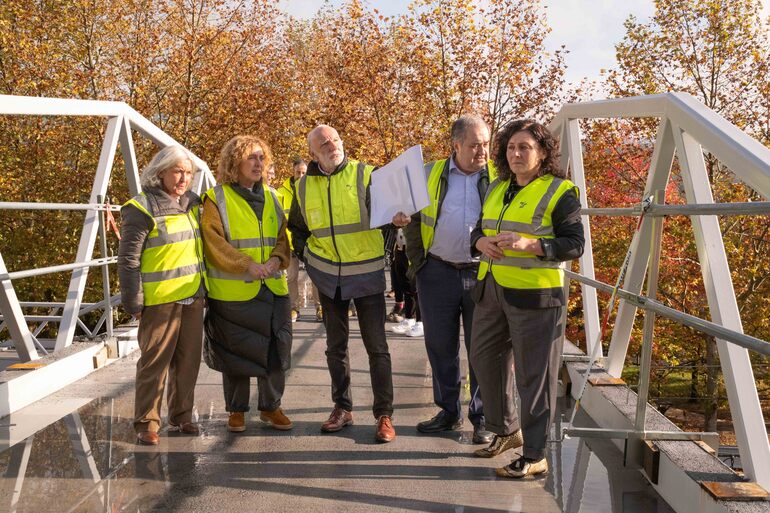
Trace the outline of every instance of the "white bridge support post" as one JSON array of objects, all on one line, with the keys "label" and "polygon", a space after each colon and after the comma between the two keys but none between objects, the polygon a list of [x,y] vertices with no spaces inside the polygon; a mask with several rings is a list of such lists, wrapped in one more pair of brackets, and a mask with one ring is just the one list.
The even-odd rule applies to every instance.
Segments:
[{"label": "white bridge support post", "polygon": [[[57,336],[55,347],[55,351],[59,351],[72,343],[88,276],[88,268],[84,267],[73,271]],[[91,194],[89,201],[93,204],[97,203],[99,198],[105,197],[118,141],[119,128],[123,125],[123,115],[109,118]],[[86,212],[85,219],[76,258],[77,264],[91,260],[99,227],[98,218],[100,212],[92,210]]]},{"label": "white bridge support post", "polygon": [[[743,470],[747,477],[755,481],[766,489],[770,491],[770,446],[748,351],[742,347],[717,339],[717,345]],[[691,216],[699,259],[712,321],[738,332],[743,332],[740,314],[736,300],[722,235],[717,216]],[[674,133],[678,149],[677,153],[688,203],[702,204],[713,203],[713,199],[701,145],[692,137],[680,129]]]},{"label": "white bridge support post", "polygon": [[[579,120],[573,119],[567,121],[564,131],[567,140],[562,142],[562,147],[566,147],[569,158],[572,180],[578,188],[580,192],[579,200],[582,208],[588,208],[586,181],[583,160]],[[587,350],[587,354],[595,354],[599,357],[603,355],[601,346],[595,353],[594,345],[599,343],[600,319],[596,289],[581,283],[581,292],[583,301],[584,319],[584,326]],[[582,218],[584,230],[585,242],[583,255],[579,259],[581,274],[592,279],[595,279],[590,220],[589,215],[583,215]]]},{"label": "white bridge support post", "polygon": [[[663,198],[669,178],[675,150],[673,128],[669,120],[665,118],[660,123],[643,198],[654,195],[659,191],[663,191]],[[637,308],[621,299],[619,302],[618,311],[608,353],[606,364],[607,373],[615,377],[620,377],[623,369],[636,313]],[[626,277],[622,285],[624,290],[637,294],[641,291],[645,277],[651,249],[653,224],[651,218],[645,216],[639,229],[635,234],[631,243],[631,257]]]}]

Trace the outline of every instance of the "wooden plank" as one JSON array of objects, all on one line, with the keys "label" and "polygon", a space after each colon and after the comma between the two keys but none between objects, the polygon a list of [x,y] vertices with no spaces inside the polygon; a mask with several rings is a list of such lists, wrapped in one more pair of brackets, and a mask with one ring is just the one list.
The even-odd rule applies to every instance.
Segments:
[{"label": "wooden plank", "polygon": [[108,355],[108,351],[106,347],[102,347],[97,353],[93,355],[93,364],[95,370],[105,365],[107,361]]},{"label": "wooden plank", "polygon": [[16,363],[11,365],[6,368],[9,370],[34,370],[43,367],[47,365],[46,363],[36,362],[26,362],[22,363]]},{"label": "wooden plank", "polygon": [[627,384],[623,379],[609,376],[598,376],[596,377],[590,377],[588,380],[589,383],[594,386],[623,386]]},{"label": "wooden plank", "polygon": [[719,500],[744,501],[770,501],[770,493],[761,486],[754,482],[719,482],[703,481],[699,483],[714,499]]}]

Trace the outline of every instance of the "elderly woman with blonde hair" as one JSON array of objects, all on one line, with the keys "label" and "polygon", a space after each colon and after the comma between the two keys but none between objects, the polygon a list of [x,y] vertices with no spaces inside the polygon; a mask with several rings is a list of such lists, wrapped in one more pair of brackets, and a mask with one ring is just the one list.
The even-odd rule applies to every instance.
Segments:
[{"label": "elderly woman with blonde hair", "polygon": [[218,185],[205,193],[202,226],[205,259],[209,275],[208,287],[209,309],[205,324],[204,360],[212,369],[222,372],[225,407],[229,413],[228,428],[232,433],[246,430],[244,415],[249,411],[250,377],[257,377],[259,419],[275,429],[288,430],[293,426],[280,407],[285,385],[285,374],[290,365],[292,334],[287,279],[284,270],[289,266],[290,252],[286,231],[286,220],[280,203],[264,177],[273,161],[268,145],[257,137],[242,135],[229,140],[221,151],[217,177]]},{"label": "elderly woman with blonde hair", "polygon": [[200,431],[193,421],[194,389],[200,367],[205,287],[202,247],[198,226],[199,197],[189,190],[195,168],[191,154],[181,146],[170,146],[159,151],[143,171],[141,177],[142,192],[127,202],[121,210],[122,223],[118,259],[118,268],[124,309],[139,320],[138,339],[141,355],[137,364],[134,426],[138,443],[156,446],[161,422],[160,411],[166,380],[168,384],[168,423],[184,434],[196,435]]}]

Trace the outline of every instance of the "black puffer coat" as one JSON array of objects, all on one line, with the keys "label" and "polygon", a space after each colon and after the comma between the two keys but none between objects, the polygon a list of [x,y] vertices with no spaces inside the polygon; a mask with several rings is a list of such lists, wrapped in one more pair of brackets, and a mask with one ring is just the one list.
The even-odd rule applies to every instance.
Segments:
[{"label": "black puffer coat", "polygon": [[288,296],[276,296],[264,285],[256,297],[247,301],[220,301],[209,298],[209,306],[205,321],[204,352],[204,360],[208,366],[214,370],[233,376],[266,377],[268,369],[285,371],[290,368],[291,362],[292,330],[290,312],[290,301]]}]

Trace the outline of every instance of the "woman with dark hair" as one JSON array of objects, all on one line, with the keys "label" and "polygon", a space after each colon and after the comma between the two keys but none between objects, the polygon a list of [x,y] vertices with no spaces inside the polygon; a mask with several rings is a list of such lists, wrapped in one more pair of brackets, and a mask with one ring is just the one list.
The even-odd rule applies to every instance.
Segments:
[{"label": "woman with dark hair", "polygon": [[[557,394],[556,389],[563,343],[558,325],[565,304],[563,271],[560,267],[561,262],[579,257],[583,253],[584,237],[580,214],[579,192],[558,164],[558,144],[545,126],[533,120],[516,120],[505,126],[495,137],[494,158],[499,178],[490,184],[479,221],[471,237],[472,251],[482,256],[474,295],[475,306],[470,359],[478,377],[488,429],[497,434],[490,445],[475,452],[478,457],[493,457],[509,449],[524,446],[520,457],[495,472],[501,477],[520,478],[543,473],[548,470],[544,449],[550,425],[554,418]],[[514,406],[514,381],[521,399],[519,415]]]}]

